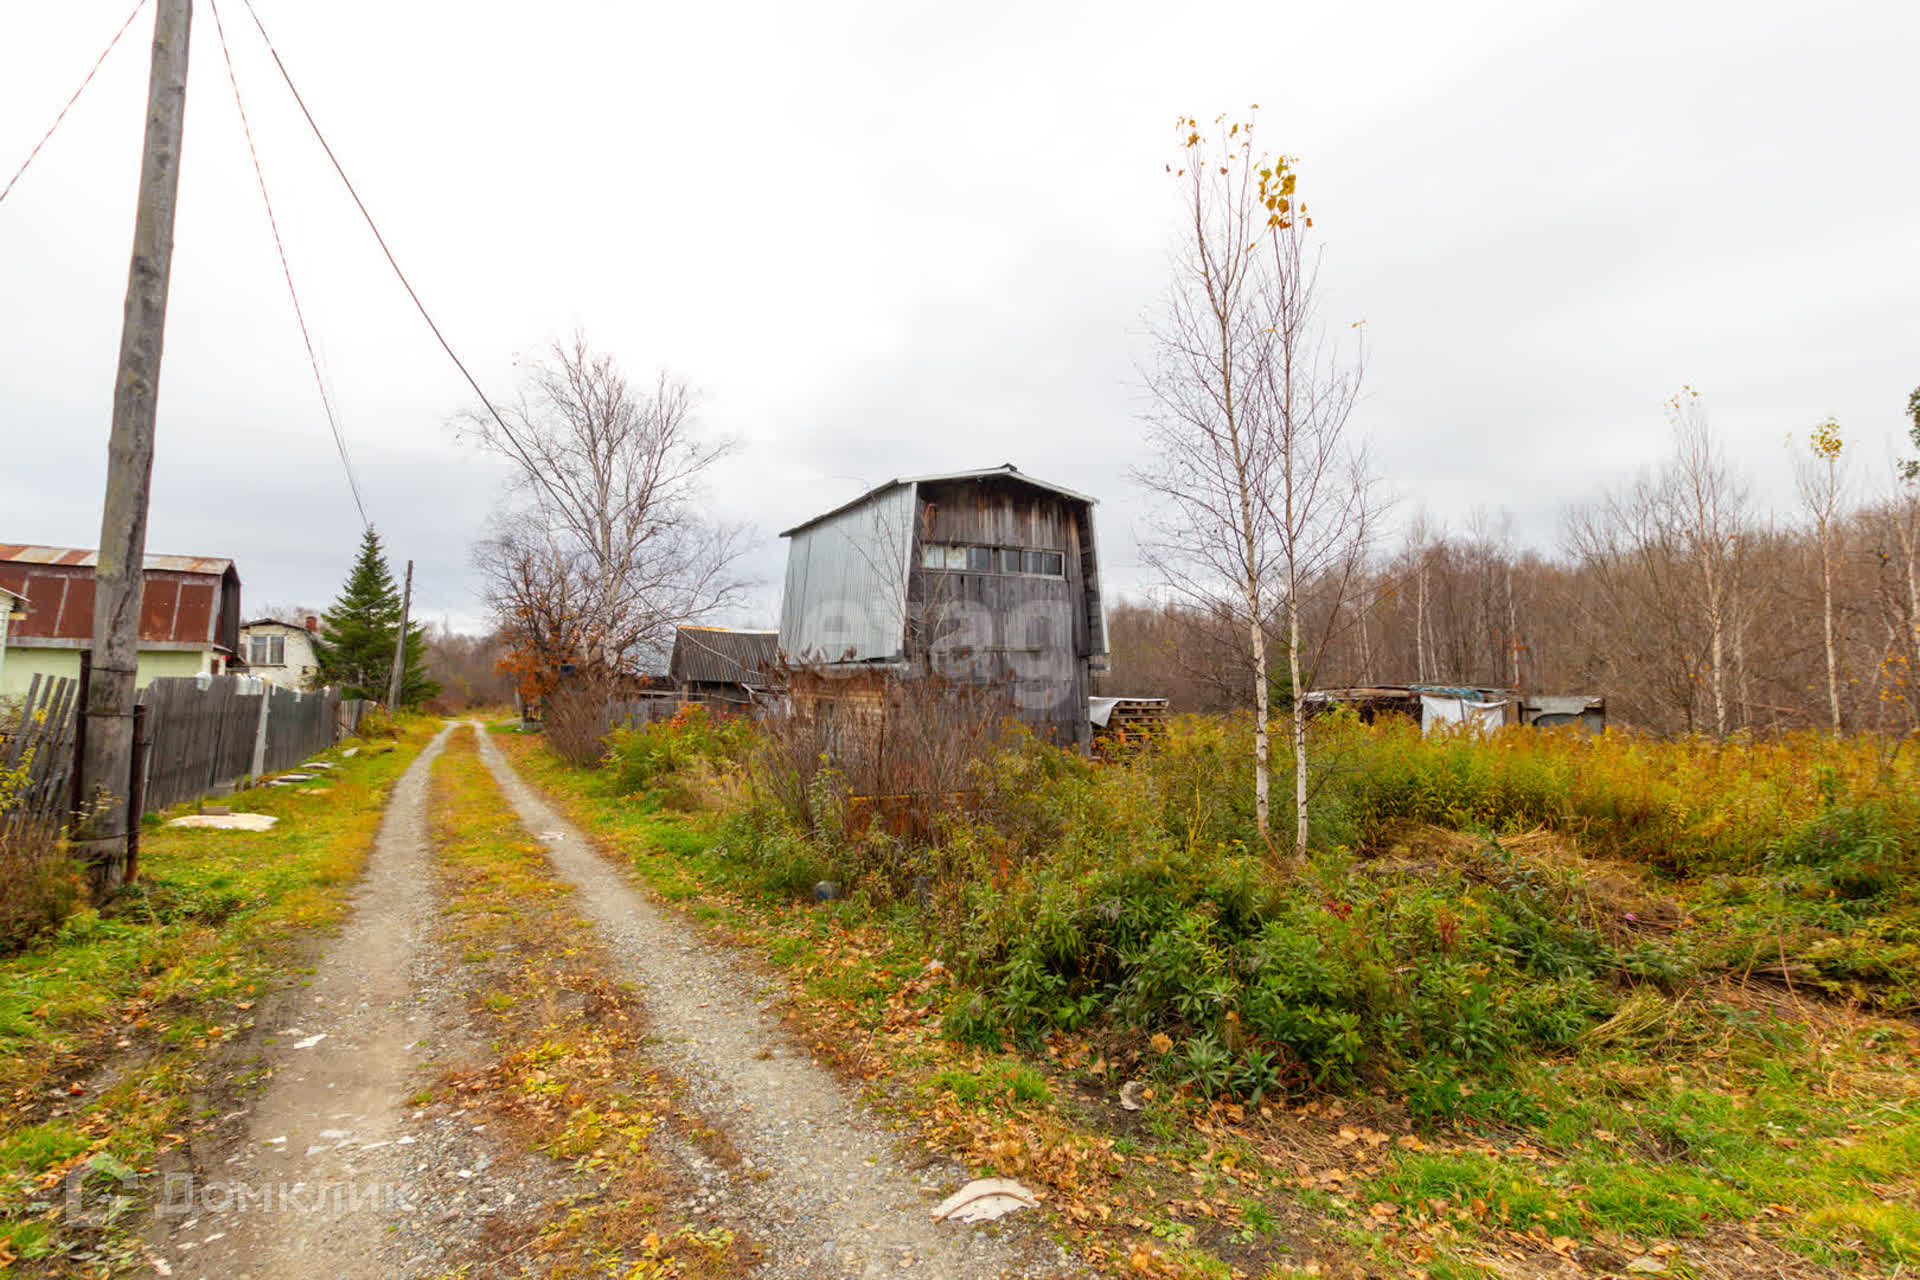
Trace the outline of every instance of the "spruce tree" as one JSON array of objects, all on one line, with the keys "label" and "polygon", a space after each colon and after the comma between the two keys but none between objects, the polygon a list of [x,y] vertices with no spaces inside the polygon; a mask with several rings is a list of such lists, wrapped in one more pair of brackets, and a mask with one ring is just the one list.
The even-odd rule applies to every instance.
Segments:
[{"label": "spruce tree", "polygon": [[[392,579],[377,532],[369,526],[364,533],[358,557],[337,600],[322,616],[321,632],[314,642],[320,683],[340,686],[343,697],[386,701],[401,610],[400,592]],[[441,686],[426,677],[424,626],[409,625],[405,672],[399,701],[401,706],[415,706],[436,694]]]}]

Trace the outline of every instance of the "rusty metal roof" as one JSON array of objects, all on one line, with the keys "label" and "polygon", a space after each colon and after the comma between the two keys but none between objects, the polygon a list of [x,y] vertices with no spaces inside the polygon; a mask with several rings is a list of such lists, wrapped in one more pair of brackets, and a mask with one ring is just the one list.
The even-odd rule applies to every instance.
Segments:
[{"label": "rusty metal roof", "polygon": [[[232,648],[239,605],[239,581],[232,561],[226,558],[150,555],[145,558],[139,609],[138,633],[140,644],[179,647],[214,645]],[[97,554],[92,550],[0,543],[0,588],[26,598],[30,612],[13,630],[9,640],[30,648],[37,643],[59,647],[82,646],[92,640]]]},{"label": "rusty metal roof", "polygon": [[777,660],[779,632],[770,630],[742,630],[696,626],[681,626],[677,630],[669,667],[669,677],[676,682],[741,684],[763,686],[770,682],[770,673]]},{"label": "rusty metal roof", "polygon": [[[54,566],[91,568],[97,565],[97,551],[93,550],[25,544],[0,544],[0,562]],[[234,565],[229,558],[149,554],[144,557],[144,569],[184,573],[221,575]]]}]

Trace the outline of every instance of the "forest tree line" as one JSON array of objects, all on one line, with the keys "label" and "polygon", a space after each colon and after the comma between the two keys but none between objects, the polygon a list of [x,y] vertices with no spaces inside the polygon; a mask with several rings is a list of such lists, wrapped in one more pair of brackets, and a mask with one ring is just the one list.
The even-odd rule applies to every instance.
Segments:
[{"label": "forest tree line", "polygon": [[[1358,575],[1325,576],[1302,590],[1303,684],[1308,688],[1422,682],[1606,695],[1612,722],[1667,735],[1821,728],[1902,733],[1920,728],[1920,488],[1899,480],[1876,497],[1848,501],[1847,457],[1830,423],[1814,430],[1800,460],[1800,511],[1788,516],[1758,511],[1691,391],[1670,402],[1675,448],[1663,465],[1567,516],[1557,548],[1547,551],[1517,547],[1505,513],[1481,511],[1462,529],[1446,531],[1416,512],[1393,548],[1375,552]],[[1253,706],[1247,634],[1237,618],[1183,603],[1130,600],[1110,609],[1111,672],[1102,681],[1104,693],[1166,697],[1180,710],[1227,711]],[[1279,617],[1268,627],[1268,645],[1285,642]]]}]

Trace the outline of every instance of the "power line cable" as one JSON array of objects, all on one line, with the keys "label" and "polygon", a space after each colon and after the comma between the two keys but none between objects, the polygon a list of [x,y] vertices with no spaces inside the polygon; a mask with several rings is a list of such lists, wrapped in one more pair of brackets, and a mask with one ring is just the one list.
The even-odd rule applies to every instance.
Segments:
[{"label": "power line cable", "polygon": [[209,0],[218,39],[277,252],[280,260],[296,320],[307,352],[327,421],[334,439],[356,507],[365,527],[370,524],[344,435],[339,425],[323,379],[294,283],[290,267],[246,111],[218,9],[214,0]]},{"label": "power line cable", "polygon": [[137,0],[133,9],[89,70],[79,86],[61,109],[51,124],[0,192],[0,202],[4,200],[64,120],[71,109],[93,80],[100,67],[146,4],[146,0]]},{"label": "power line cable", "polygon": [[438,327],[399,265],[378,227],[305,103],[250,0],[242,0],[294,99],[367,224],[393,271],[438,342],[503,432],[509,430],[503,419]]}]

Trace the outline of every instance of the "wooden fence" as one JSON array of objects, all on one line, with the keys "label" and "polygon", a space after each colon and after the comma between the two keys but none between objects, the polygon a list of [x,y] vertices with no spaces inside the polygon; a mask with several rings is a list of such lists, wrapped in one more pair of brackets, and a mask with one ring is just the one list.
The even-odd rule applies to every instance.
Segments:
[{"label": "wooden fence", "polygon": [[[144,787],[136,787],[145,813],[195,799],[247,777],[289,769],[355,731],[370,704],[360,700],[342,701],[336,690],[298,693],[244,677],[218,676],[156,679],[138,693],[146,741]],[[20,777],[11,799],[0,789],[0,810],[9,822],[62,823],[71,811],[80,681],[33,676],[17,728],[0,740],[0,767]]]},{"label": "wooden fence", "polygon": [[634,696],[612,699],[607,704],[609,729],[642,727],[648,724],[672,719],[683,705],[701,705],[714,715],[746,716],[756,721],[778,717],[782,710],[780,699],[765,698],[752,702],[721,698],[701,693],[648,692]]},{"label": "wooden fence", "polygon": [[148,731],[150,742],[144,806],[150,812],[200,797],[250,772],[262,700],[261,694],[242,692],[238,677],[210,677],[204,687],[193,677],[155,680],[139,693],[139,701],[149,707]]},{"label": "wooden fence", "polygon": [[148,730],[151,742],[146,779],[146,810],[155,811],[204,795],[249,776],[280,771],[293,767],[333,744],[341,700],[334,689],[303,694],[235,676],[156,679],[141,692],[140,700],[150,708]]},{"label": "wooden fence", "polygon": [[78,705],[78,681],[68,678],[47,678],[35,673],[25,696],[17,725],[0,743],[0,767],[6,775],[0,782],[0,812],[7,824],[60,825],[71,809],[71,784],[75,753],[73,735]]}]

